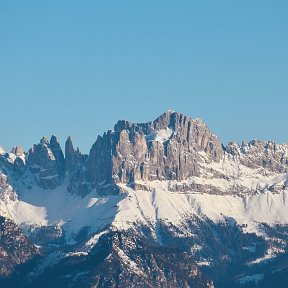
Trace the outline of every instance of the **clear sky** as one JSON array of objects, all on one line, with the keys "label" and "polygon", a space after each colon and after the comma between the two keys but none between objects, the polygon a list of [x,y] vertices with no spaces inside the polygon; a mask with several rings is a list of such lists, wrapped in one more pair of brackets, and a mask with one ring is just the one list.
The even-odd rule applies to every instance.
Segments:
[{"label": "clear sky", "polygon": [[145,122],[153,119],[169,108],[194,117],[201,117],[214,133],[218,135],[224,142],[249,140],[254,138],[288,143],[288,1],[254,0],[201,1],[185,0],[130,0],[81,1],[67,0],[41,0],[10,1],[0,0],[0,144],[7,150],[17,144],[28,148],[43,136],[55,134],[63,144],[67,136],[71,135],[75,145],[87,153],[98,135],[111,128],[119,118],[137,122]]}]

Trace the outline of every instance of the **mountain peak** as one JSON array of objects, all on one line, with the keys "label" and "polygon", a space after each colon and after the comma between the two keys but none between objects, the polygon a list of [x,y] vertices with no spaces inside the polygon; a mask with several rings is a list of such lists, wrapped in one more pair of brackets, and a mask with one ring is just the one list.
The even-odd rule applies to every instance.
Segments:
[{"label": "mountain peak", "polygon": [[174,113],[180,114],[181,113],[174,111],[176,110],[169,109],[167,110],[158,117],[165,116],[163,115],[170,117],[168,116],[172,116],[170,115]]},{"label": "mountain peak", "polygon": [[[85,161],[87,157],[88,156],[81,153],[78,147],[77,148],[75,151],[72,140],[70,136],[69,135],[65,143],[65,168],[67,172],[73,172],[75,169],[78,164],[79,166],[79,162],[84,161]],[[79,178],[79,173],[77,174]]]},{"label": "mountain peak", "polygon": [[[107,186],[115,188],[118,183],[124,183],[132,184],[139,180],[143,181],[164,180],[184,180],[192,176],[198,175],[200,170],[200,156],[198,152],[205,152],[208,158],[212,161],[218,162],[224,153],[220,140],[214,135],[210,131],[206,125],[201,121],[193,119],[178,112],[171,110],[167,110],[156,119],[146,123],[134,123],[123,120],[118,121],[114,128],[114,132],[110,133],[104,133],[103,137],[98,137],[91,150],[88,160],[88,170],[89,180],[97,191],[108,191]],[[103,162],[108,164],[103,166]],[[101,188],[105,185],[105,189]]]},{"label": "mountain peak", "polygon": [[12,148],[11,153],[15,154],[16,156],[20,156],[24,154],[24,152],[23,148],[19,146],[16,146]]},{"label": "mountain peak", "polygon": [[50,139],[50,145],[55,145],[59,144],[59,142],[56,136],[54,135],[52,135]]},{"label": "mountain peak", "polygon": [[47,145],[49,145],[49,141],[48,137],[44,136],[40,139],[40,144],[43,145],[49,146]]},{"label": "mountain peak", "polygon": [[[38,287],[46,285],[79,287],[92,285],[125,287],[133,285],[137,287],[212,287],[207,280],[200,282],[201,274],[193,260],[201,266],[210,266],[209,270],[222,281],[222,276],[245,279],[248,267],[253,263],[253,273],[258,273],[263,266],[266,271],[277,271],[276,260],[279,254],[281,265],[287,257],[287,226],[288,146],[254,140],[241,145],[230,141],[225,149],[200,118],[194,119],[172,110],[167,110],[156,119],[146,123],[134,123],[122,120],[117,123],[114,131],[110,130],[97,139],[87,156],[74,149],[70,135],[65,142],[65,158],[56,136],[52,135],[50,141],[45,136],[26,153],[19,147],[14,147],[11,153],[0,152],[0,227],[4,232],[0,240],[0,266],[13,273],[14,266],[38,256],[38,248],[42,259],[32,261],[26,266],[16,271],[14,275],[25,282],[18,285]],[[269,258],[273,257],[273,270],[261,265]],[[20,231],[19,225],[25,229],[25,238]],[[115,272],[112,283],[108,273]],[[232,269],[226,274],[228,264]],[[55,270],[60,278],[55,280]],[[93,265],[99,265],[96,273]]]}]

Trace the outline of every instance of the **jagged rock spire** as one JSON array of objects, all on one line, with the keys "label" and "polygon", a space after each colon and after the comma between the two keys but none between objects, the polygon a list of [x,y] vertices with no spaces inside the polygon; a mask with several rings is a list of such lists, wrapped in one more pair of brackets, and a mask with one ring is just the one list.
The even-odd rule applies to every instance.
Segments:
[{"label": "jagged rock spire", "polygon": [[59,142],[58,141],[56,136],[52,135],[50,141],[50,148],[56,160],[58,173],[61,180],[62,179],[64,178],[65,170],[65,161],[63,152]]},{"label": "jagged rock spire", "polygon": [[16,146],[12,148],[11,153],[15,154],[17,156],[21,156],[25,153],[24,152],[23,148],[19,146]]},{"label": "jagged rock spire", "polygon": [[33,146],[33,149],[30,149],[28,153],[28,164],[31,171],[35,176],[35,178],[41,187],[48,189],[53,189],[57,187],[63,180],[65,172],[65,165],[64,156],[60,145],[55,135],[51,137],[50,143],[47,137],[43,137],[40,141],[40,143]]},{"label": "jagged rock spire", "polygon": [[49,143],[49,139],[45,136],[41,138],[40,143],[42,145],[47,145],[48,147]]},{"label": "jagged rock spire", "polygon": [[72,140],[70,136],[69,135],[65,143],[65,166],[67,171],[72,170],[75,164],[75,150],[73,145]]}]

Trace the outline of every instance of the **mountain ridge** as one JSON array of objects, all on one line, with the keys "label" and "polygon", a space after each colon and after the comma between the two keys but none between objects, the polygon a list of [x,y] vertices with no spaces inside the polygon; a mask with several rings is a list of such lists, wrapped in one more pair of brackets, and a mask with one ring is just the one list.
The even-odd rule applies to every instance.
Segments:
[{"label": "mountain ridge", "polygon": [[[25,153],[21,147],[14,147],[11,153],[0,152],[0,215],[15,224],[15,236],[21,228],[27,239],[27,247],[31,247],[27,263],[30,275],[24,285],[49,282],[49,269],[61,269],[54,283],[62,283],[62,278],[67,277],[76,288],[80,282],[86,287],[96,286],[107,287],[109,280],[120,287],[127,285],[126,279],[119,280],[122,270],[135,276],[131,281],[137,286],[140,282],[137,273],[145,275],[147,281],[143,287],[155,286],[156,280],[144,268],[144,261],[156,262],[151,267],[163,287],[188,287],[197,282],[198,287],[206,286],[213,287],[212,280],[217,284],[223,277],[226,282],[237,287],[248,279],[259,279],[262,284],[270,260],[277,264],[278,258],[287,254],[288,208],[288,145],[254,140],[240,144],[229,142],[225,148],[218,137],[213,134],[202,120],[189,117],[173,111],[167,111],[153,121],[139,124],[121,120],[116,123],[113,129],[98,137],[87,155],[74,148],[71,137],[66,140],[64,153],[55,136],[43,138]],[[104,269],[104,279],[99,276],[99,270],[85,280],[87,269],[93,269],[90,263],[100,242],[110,251],[98,264]],[[173,249],[185,254],[189,263],[196,269],[193,273],[186,270],[178,263]],[[16,274],[22,273],[21,266],[8,263],[6,272],[10,275],[9,281],[17,281]],[[79,270],[76,278],[60,268],[63,263],[74,271]],[[135,240],[140,238],[143,251],[136,251]],[[166,249],[161,256],[155,252],[154,247]],[[145,261],[139,255],[154,251]],[[176,261],[174,269],[170,270],[168,263],[172,259]],[[111,265],[120,270],[115,274],[110,274]],[[119,250],[118,243],[123,238],[126,244]],[[264,276],[252,278],[251,271]],[[33,251],[31,242],[39,248]],[[98,279],[93,285],[88,284],[94,279]],[[79,260],[82,265],[73,266]],[[109,263],[109,254],[114,255]]]},{"label": "mountain ridge", "polygon": [[[114,130],[110,130],[102,136],[98,136],[91,148],[89,154],[82,154],[77,147],[75,151],[70,135],[66,140],[64,154],[56,136],[52,135],[50,141],[45,136],[41,139],[39,144],[35,145],[25,153],[21,147],[14,147],[10,153],[5,155],[9,162],[13,162],[14,157],[14,170],[21,172],[28,161],[29,168],[37,174],[37,168],[41,167],[46,171],[35,176],[42,187],[55,188],[63,180],[66,170],[81,176],[84,185],[78,187],[76,191],[70,191],[78,195],[86,195],[93,189],[101,190],[101,184],[104,184],[107,193],[107,185],[112,186],[110,193],[117,193],[116,183],[132,182],[136,180],[171,180],[175,179],[182,180],[186,179],[193,174],[197,173],[197,155],[193,149],[197,151],[202,150],[217,162],[225,152],[235,157],[241,158],[244,165],[255,165],[278,171],[287,171],[288,163],[287,152],[288,144],[277,144],[272,141],[266,141],[253,140],[247,143],[243,141],[241,145],[230,141],[225,148],[219,138],[213,134],[201,119],[193,119],[177,112],[168,110],[153,121],[138,124],[123,120],[118,121],[114,126]],[[258,162],[254,159],[250,159],[253,155],[253,150],[262,155]],[[78,164],[85,166],[85,174],[77,169]],[[176,152],[172,149],[181,151],[185,156],[180,155],[175,156]],[[266,157],[271,151],[274,163]],[[106,171],[102,171],[101,164],[104,160]],[[247,155],[246,160],[242,157],[245,153]],[[56,159],[56,163],[47,161]],[[128,161],[135,163],[127,165]],[[28,158],[23,162],[23,157]],[[127,157],[132,158],[127,161]],[[48,163],[52,164],[51,168]]]}]

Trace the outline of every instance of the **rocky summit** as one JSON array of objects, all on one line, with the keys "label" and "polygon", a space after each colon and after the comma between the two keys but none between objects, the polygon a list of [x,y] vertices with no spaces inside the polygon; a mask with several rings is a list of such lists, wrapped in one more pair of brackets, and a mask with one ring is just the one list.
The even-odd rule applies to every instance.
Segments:
[{"label": "rocky summit", "polygon": [[146,123],[133,123],[122,120],[117,122],[112,130],[97,138],[87,156],[74,147],[71,137],[66,140],[64,152],[56,137],[44,137],[27,152],[17,145],[8,153],[0,147],[0,287],[7,287],[272,287],[287,287],[288,250],[288,145],[256,140],[239,144],[231,142],[224,146],[219,138],[212,133],[203,121],[169,110],[153,121]]}]

